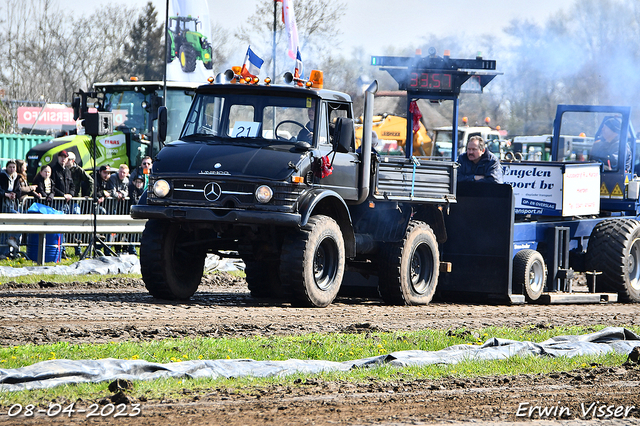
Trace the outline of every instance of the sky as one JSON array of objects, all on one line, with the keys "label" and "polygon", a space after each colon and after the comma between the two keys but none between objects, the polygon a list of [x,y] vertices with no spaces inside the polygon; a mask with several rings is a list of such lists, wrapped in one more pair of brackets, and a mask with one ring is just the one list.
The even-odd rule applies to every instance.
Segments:
[{"label": "sky", "polygon": [[[467,34],[499,34],[514,19],[529,19],[541,24],[559,10],[568,10],[577,0],[450,0],[446,1],[434,0],[342,0],[347,6],[340,24],[342,33],[340,38],[342,51],[347,55],[354,48],[364,48],[367,54],[383,54],[383,48],[390,46],[407,47],[418,43],[430,33],[445,36],[457,34],[461,31]],[[233,31],[243,24],[255,10],[258,0],[244,0],[240,2],[215,0],[207,0],[212,23]],[[71,6],[79,15],[90,14],[99,8],[105,2],[97,0],[65,0],[65,7]],[[166,1],[152,0],[163,21]],[[127,5],[143,8],[149,0],[126,0]],[[118,4],[120,0],[111,0]],[[293,0],[294,9],[297,0]]]}]

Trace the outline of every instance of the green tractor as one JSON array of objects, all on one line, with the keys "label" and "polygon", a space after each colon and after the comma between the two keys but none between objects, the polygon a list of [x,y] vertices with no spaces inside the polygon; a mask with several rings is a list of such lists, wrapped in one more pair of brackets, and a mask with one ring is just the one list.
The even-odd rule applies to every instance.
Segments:
[{"label": "green tractor", "polygon": [[197,18],[189,16],[184,17],[178,16],[170,17],[167,38],[169,45],[166,55],[167,63],[170,63],[175,57],[179,58],[183,72],[194,72],[196,65],[196,60],[201,60],[205,68],[209,70],[213,68],[212,55],[212,47],[208,40],[197,30],[200,22]]}]

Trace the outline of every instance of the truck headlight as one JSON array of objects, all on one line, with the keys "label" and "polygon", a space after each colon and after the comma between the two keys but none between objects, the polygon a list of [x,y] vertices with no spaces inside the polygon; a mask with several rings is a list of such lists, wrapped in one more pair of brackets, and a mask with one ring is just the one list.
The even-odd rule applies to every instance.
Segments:
[{"label": "truck headlight", "polygon": [[263,185],[259,187],[258,187],[255,193],[255,196],[258,202],[263,203],[267,203],[271,200],[273,196],[273,192],[271,188],[269,186]]},{"label": "truck headlight", "polygon": [[159,179],[161,180],[156,181],[153,186],[153,191],[156,196],[160,198],[164,198],[165,197],[169,194],[170,188],[170,187],[169,183],[165,180]]}]

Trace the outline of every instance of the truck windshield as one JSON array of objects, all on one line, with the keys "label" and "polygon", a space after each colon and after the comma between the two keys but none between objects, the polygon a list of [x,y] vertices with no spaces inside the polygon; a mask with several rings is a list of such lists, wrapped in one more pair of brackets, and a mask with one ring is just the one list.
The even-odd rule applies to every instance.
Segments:
[{"label": "truck windshield", "polygon": [[115,128],[123,125],[129,128],[134,133],[146,133],[148,115],[142,106],[143,101],[149,101],[148,96],[142,93],[128,90],[105,93],[105,111],[109,112],[113,112],[113,124]]},{"label": "truck windshield", "polygon": [[311,143],[311,136],[314,130],[317,100],[310,98],[302,97],[298,98],[292,97],[233,95],[222,96],[216,95],[198,95],[194,101],[181,136],[182,139],[204,138],[213,137],[219,138],[238,139],[256,138],[289,142],[294,143],[302,140]]},{"label": "truck windshield", "polygon": [[[146,139],[150,139],[149,131],[150,107],[144,108],[144,101],[148,105],[153,105],[153,99],[163,96],[163,89],[153,90],[135,91],[130,88],[105,93],[105,111],[113,112],[114,128],[127,131],[135,135],[145,135]],[[167,92],[167,98],[165,104],[168,111],[168,118],[167,141],[177,140],[194,96],[193,89],[178,88],[168,87]]]}]

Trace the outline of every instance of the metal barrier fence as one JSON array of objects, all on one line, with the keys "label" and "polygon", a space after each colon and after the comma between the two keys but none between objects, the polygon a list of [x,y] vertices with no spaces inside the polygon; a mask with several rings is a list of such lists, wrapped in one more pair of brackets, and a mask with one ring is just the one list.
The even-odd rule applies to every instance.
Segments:
[{"label": "metal barrier fence", "polygon": [[[68,202],[62,197],[55,197],[49,206],[66,214],[77,215],[93,215],[93,198],[75,197]],[[135,253],[135,247],[140,245],[140,233],[129,233],[107,232],[102,234],[102,239],[113,251],[126,251],[130,253]],[[132,202],[129,198],[124,199],[106,198],[103,202],[98,204],[97,215],[124,216],[129,217],[130,206]],[[76,252],[82,250],[91,243],[92,234],[86,233],[63,233],[63,247],[77,247]],[[19,208],[19,213],[27,213],[29,208],[35,203],[41,202],[40,200],[30,197],[26,197],[22,202]]]}]

